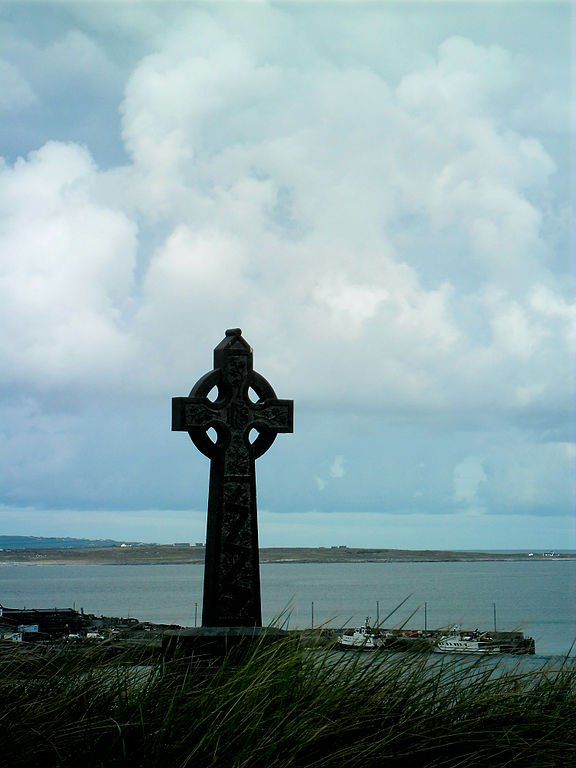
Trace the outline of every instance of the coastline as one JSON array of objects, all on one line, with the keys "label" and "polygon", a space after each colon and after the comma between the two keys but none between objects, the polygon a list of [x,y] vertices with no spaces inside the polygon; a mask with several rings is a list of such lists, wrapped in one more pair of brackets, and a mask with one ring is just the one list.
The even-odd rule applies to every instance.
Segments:
[{"label": "coastline", "polygon": [[[409,550],[344,548],[284,548],[260,548],[260,564],[349,564],[358,563],[503,562],[532,562],[574,560],[576,555],[564,553],[521,553],[468,552],[444,550]],[[151,545],[147,546],[135,546],[91,548],[35,549],[7,550],[0,551],[0,566],[32,565],[36,566],[67,565],[204,565],[204,547],[174,547],[170,545]]]}]

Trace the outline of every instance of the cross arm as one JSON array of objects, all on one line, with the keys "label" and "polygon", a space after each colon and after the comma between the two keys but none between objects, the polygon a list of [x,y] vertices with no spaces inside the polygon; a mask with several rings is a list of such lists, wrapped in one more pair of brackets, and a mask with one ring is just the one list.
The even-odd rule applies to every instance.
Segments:
[{"label": "cross arm", "polygon": [[218,409],[210,407],[206,402],[206,398],[184,397],[174,397],[172,400],[172,431],[189,431],[196,428],[207,427],[218,421]]},{"label": "cross arm", "polygon": [[263,426],[277,433],[293,433],[293,400],[276,399],[254,404],[253,409],[253,416],[254,426]]}]

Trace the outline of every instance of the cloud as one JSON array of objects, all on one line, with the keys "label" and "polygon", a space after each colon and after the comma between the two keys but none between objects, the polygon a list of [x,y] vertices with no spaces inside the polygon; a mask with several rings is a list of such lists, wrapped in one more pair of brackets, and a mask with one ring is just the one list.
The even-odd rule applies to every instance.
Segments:
[{"label": "cloud", "polygon": [[10,62],[0,59],[0,80],[2,83],[2,88],[0,92],[0,112],[5,112],[18,111],[30,106],[36,101],[36,96],[31,86],[16,68]]},{"label": "cloud", "polygon": [[[79,177],[65,189],[83,189],[82,220],[104,234],[88,237],[98,254],[85,253],[81,263],[105,261],[114,277],[115,296],[107,296],[112,284],[104,273],[90,276],[91,294],[81,305],[96,345],[111,347],[110,363],[145,355],[151,365],[142,375],[151,391],[163,389],[166,370],[184,371],[181,354],[192,326],[199,343],[212,344],[213,327],[242,324],[272,376],[281,376],[300,399],[338,403],[355,397],[358,370],[363,370],[362,393],[380,406],[450,411],[454,406],[478,413],[496,399],[513,411],[558,394],[558,388],[538,359],[544,348],[553,349],[559,319],[540,313],[528,297],[543,290],[552,302],[566,302],[546,266],[542,223],[545,211],[534,201],[534,190],[545,195],[555,165],[537,140],[504,130],[497,110],[503,95],[519,91],[523,70],[512,54],[496,46],[481,46],[459,36],[441,42],[434,58],[422,62],[394,83],[373,63],[340,65],[326,57],[309,30],[308,44],[315,53],[313,66],[295,67],[244,27],[239,31],[217,14],[191,13],[137,64],[127,84],[122,109],[122,134],[132,162],[125,167],[99,171],[85,150],[68,144],[64,167],[74,159]],[[51,143],[6,177],[26,179],[45,195],[60,195],[60,169],[50,176],[57,144]],[[104,54],[84,33],[70,32],[49,50],[73,49],[90,73]],[[11,234],[14,248],[34,249],[26,240],[46,241],[45,216]],[[57,303],[73,312],[88,283],[65,282]],[[275,12],[265,16],[275,31],[294,36],[289,14]],[[156,245],[150,257],[136,259],[136,220],[144,243],[154,234]],[[72,228],[73,193],[62,197],[70,239],[82,236]],[[474,287],[460,285],[463,252],[477,278]],[[21,197],[9,215],[36,219],[32,206]],[[442,269],[437,271],[424,242],[440,241]],[[565,359],[565,347],[558,344],[556,369]],[[72,328],[60,334],[77,343]],[[125,281],[138,271],[139,283]],[[366,355],[366,345],[379,353]]]},{"label": "cloud", "polygon": [[[472,508],[513,513],[515,504],[536,514],[566,507],[569,464],[564,459],[531,491],[530,468],[544,459],[547,467],[567,440],[575,390],[569,370],[573,357],[575,308],[562,244],[569,218],[562,185],[565,172],[559,141],[531,127],[529,105],[544,96],[553,77],[539,71],[537,53],[519,53],[516,30],[499,32],[511,45],[494,44],[471,23],[441,21],[426,29],[397,14],[371,7],[352,14],[343,9],[187,7],[122,11],[116,27],[113,15],[76,6],[68,12],[75,23],[49,40],[49,30],[24,44],[16,35],[6,54],[11,109],[60,104],[63,117],[45,130],[68,141],[37,139],[38,144],[0,167],[0,321],[6,332],[0,342],[0,382],[11,410],[4,429],[6,468],[14,497],[25,501],[27,490],[10,457],[31,455],[32,435],[18,436],[19,418],[47,417],[38,435],[38,452],[49,452],[72,502],[90,494],[92,504],[144,504],[146,493],[172,508],[184,503],[186,485],[130,466],[117,473],[109,457],[142,452],[143,435],[131,426],[114,432],[117,448],[108,448],[101,432],[107,422],[92,415],[104,477],[66,483],[66,466],[79,478],[89,450],[80,423],[62,423],[57,409],[99,398],[117,409],[119,424],[129,417],[117,402],[134,399],[134,422],[166,406],[178,380],[185,391],[211,364],[211,351],[225,328],[241,326],[256,352],[255,364],[283,396],[296,398],[302,430],[317,412],[332,415],[293,459],[301,478],[338,451],[332,466],[292,495],[278,492],[275,504],[314,504],[304,493],[315,494],[327,508],[342,503],[403,514],[418,509]],[[417,447],[432,468],[412,484],[410,450],[384,435],[417,424]],[[25,465],[36,504],[48,482],[31,461]],[[157,455],[146,457],[155,468],[172,449],[155,432]],[[425,442],[442,445],[442,456],[430,461]],[[80,126],[87,113],[102,141]],[[515,449],[490,444],[494,435]],[[535,33],[536,51],[549,43]],[[405,40],[401,50],[383,40]],[[290,482],[278,467],[282,490]]]},{"label": "cloud", "polygon": [[314,478],[317,490],[320,492],[324,492],[328,485],[330,479],[342,479],[346,474],[346,470],[344,466],[345,460],[343,456],[337,455],[328,468],[328,474],[329,478],[327,479],[317,475]]},{"label": "cloud", "polygon": [[51,143],[12,166],[0,168],[0,319],[4,332],[0,346],[1,379],[4,384],[21,384],[29,391],[57,386],[66,388],[71,384],[117,377],[131,353],[131,345],[123,321],[123,311],[130,301],[136,248],[136,226],[121,212],[95,202],[90,191],[97,172],[87,151],[75,145]]},{"label": "cloud", "polygon": [[575,443],[558,442],[532,443],[517,445],[513,459],[501,463],[492,461],[489,468],[488,493],[485,497],[490,508],[502,510],[507,509],[517,514],[528,513],[550,515],[560,508],[567,510],[571,517],[576,506],[576,486],[573,481],[576,474],[576,456],[574,452]]},{"label": "cloud", "polygon": [[321,492],[325,490],[326,486],[326,482],[321,477],[317,476],[316,475],[314,479],[317,489],[317,490]]},{"label": "cloud", "polygon": [[479,502],[479,491],[482,484],[487,480],[487,476],[483,466],[482,459],[476,456],[469,456],[463,460],[454,468],[453,483],[453,498],[456,503],[472,508],[476,507]]},{"label": "cloud", "polygon": [[343,456],[339,455],[334,458],[334,460],[329,468],[330,476],[335,479],[340,479],[346,476],[346,470],[344,466],[345,460]]},{"label": "cloud", "polygon": [[[148,282],[156,316],[188,315],[205,337],[204,320],[212,326],[222,314],[240,316],[265,356],[302,397],[314,399],[319,387],[330,402],[353,397],[356,370],[369,364],[362,386],[379,402],[405,402],[420,408],[453,408],[455,398],[476,399],[478,407],[492,393],[493,363],[508,365],[496,349],[532,362],[535,378],[546,378],[534,358],[539,342],[550,333],[532,318],[525,292],[547,282],[555,290],[543,260],[542,211],[532,201],[532,190],[545,190],[555,166],[537,140],[502,130],[493,102],[517,86],[523,70],[507,51],[452,37],[440,45],[436,60],[403,77],[396,87],[369,66],[336,67],[330,59],[311,69],[299,69],[264,55],[259,39],[233,34],[214,18],[194,17],[192,43],[186,27],[140,63],[129,81],[123,106],[123,132],[133,159],[133,185],[140,210],[175,224],[153,257]],[[453,242],[443,256],[442,280],[424,280],[420,260],[412,255],[412,230],[427,233],[430,243],[449,232]],[[466,299],[477,306],[477,327],[470,327],[459,299],[462,252],[479,278]],[[510,376],[498,376],[503,402],[513,403],[519,377],[510,364]],[[214,301],[206,314],[196,312],[196,289],[211,289]],[[157,274],[180,284],[162,290],[172,297],[167,307],[155,287]],[[367,361],[356,354],[366,342],[383,353]],[[499,316],[492,318],[491,285],[498,286]],[[311,390],[289,371],[311,370]],[[177,272],[172,270],[176,243],[184,243]],[[473,392],[465,369],[475,370],[477,384]],[[202,243],[203,264],[200,268],[193,243]],[[281,336],[285,362],[273,352]],[[217,242],[227,243],[226,250],[212,251]],[[484,326],[491,335],[488,346],[483,343]],[[319,368],[317,349],[328,364]],[[542,393],[553,383],[539,382]]]}]

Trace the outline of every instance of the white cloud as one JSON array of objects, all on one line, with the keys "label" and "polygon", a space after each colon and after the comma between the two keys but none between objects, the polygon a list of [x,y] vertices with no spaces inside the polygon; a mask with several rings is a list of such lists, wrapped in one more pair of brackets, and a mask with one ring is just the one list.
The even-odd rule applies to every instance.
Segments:
[{"label": "white cloud", "polygon": [[459,37],[450,37],[439,46],[437,59],[431,67],[424,68],[405,76],[401,81],[398,91],[402,103],[411,108],[440,116],[448,122],[453,115],[472,114],[485,111],[486,102],[513,86],[517,77],[516,68],[509,52],[497,46],[480,46],[465,38]]},{"label": "white cloud", "polygon": [[88,79],[101,90],[109,80],[115,80],[118,76],[117,68],[99,45],[89,36],[77,29],[71,29],[63,36],[44,48],[40,49],[36,52],[38,62],[44,69],[43,76],[49,75],[60,83],[81,82],[84,87]]},{"label": "white cloud", "polygon": [[[124,136],[133,158],[132,193],[142,211],[175,223],[172,232],[155,254],[146,283],[152,306],[141,310],[158,318],[189,317],[204,338],[221,316],[241,318],[247,333],[279,373],[304,368],[314,374],[302,385],[294,375],[287,383],[310,399],[319,388],[331,399],[353,396],[357,369],[368,366],[363,384],[378,400],[399,399],[424,407],[453,403],[463,384],[457,361],[473,353],[478,340],[462,326],[454,295],[463,252],[476,265],[483,279],[509,288],[500,299],[499,316],[493,319],[477,294],[484,322],[492,326],[496,345],[515,356],[530,357],[548,331],[544,328],[532,336],[536,324],[515,293],[546,273],[542,260],[541,212],[529,198],[532,188],[544,189],[555,166],[537,141],[501,129],[493,101],[517,85],[523,70],[508,52],[455,37],[440,45],[437,60],[405,76],[395,90],[376,69],[316,60],[313,70],[263,56],[260,40],[245,33],[238,35],[202,14],[179,32],[170,35],[162,48],[142,61],[130,79],[123,107]],[[422,227],[432,242],[441,232],[451,231],[455,275],[448,270],[440,287],[427,287],[392,231]],[[281,336],[288,365],[277,358],[273,349]],[[472,398],[486,397],[487,370]],[[364,343],[377,348],[381,354],[367,361]],[[228,244],[217,256],[212,248],[216,242]],[[445,99],[454,117],[446,122]],[[326,366],[316,362],[319,349]],[[488,360],[478,348],[484,369]],[[204,255],[199,267],[197,245]]]},{"label": "white cloud", "polygon": [[341,455],[337,455],[334,459],[330,467],[329,471],[332,478],[339,479],[344,478],[346,474],[345,463],[345,458]]},{"label": "white cloud", "polygon": [[493,462],[489,469],[489,490],[491,506],[511,509],[516,515],[526,511],[551,514],[559,508],[569,510],[571,518],[576,504],[576,486],[574,482],[576,475],[576,456],[573,443],[561,442],[547,442],[543,443],[525,443],[517,446],[512,457],[506,462]]},{"label": "white cloud", "polygon": [[494,343],[504,354],[514,358],[527,359],[536,354],[545,336],[545,332],[540,324],[533,322],[524,308],[515,302],[506,301],[502,302],[503,306],[499,307],[496,300],[495,311],[491,321]]},{"label": "white cloud", "polygon": [[[281,376],[300,399],[339,402],[356,398],[362,371],[361,396],[379,404],[423,409],[482,408],[498,399],[506,407],[526,407],[558,390],[551,375],[565,360],[565,346],[555,344],[559,325],[556,293],[546,265],[547,246],[542,233],[543,208],[535,199],[545,197],[554,164],[537,139],[507,130],[498,111],[505,96],[522,91],[523,63],[501,47],[479,45],[462,37],[448,37],[432,57],[420,59],[396,84],[388,80],[377,56],[343,65],[324,52],[312,26],[304,33],[311,58],[298,67],[285,52],[273,52],[266,40],[240,21],[218,13],[190,12],[137,64],[128,83],[122,108],[124,138],[133,163],[100,173],[83,148],[51,144],[4,174],[11,203],[6,215],[9,250],[25,254],[17,270],[13,258],[8,271],[22,276],[7,313],[15,325],[25,299],[24,278],[29,279],[42,252],[42,296],[36,296],[28,337],[13,356],[36,379],[39,367],[89,370],[90,361],[74,348],[85,331],[94,347],[110,350],[104,368],[145,354],[149,370],[140,372],[152,391],[164,388],[166,371],[188,368],[181,355],[192,327],[199,347],[213,345],[214,328],[241,324],[271,376]],[[82,32],[71,32],[50,48],[56,60],[67,50],[90,72],[105,54]],[[135,263],[135,219],[161,234],[151,258]],[[263,16],[277,37],[299,35],[288,14],[275,10]],[[476,277],[472,289],[459,286],[463,259]],[[441,249],[442,268],[433,279],[436,250]],[[82,242],[82,255],[66,256],[73,243]],[[83,319],[73,326],[64,321],[72,312]],[[142,284],[131,282],[136,267]]]},{"label": "white cloud", "polygon": [[477,456],[468,456],[455,466],[453,476],[453,499],[455,503],[471,508],[476,508],[480,501],[480,490],[483,483],[488,479],[484,468],[482,459]]},{"label": "white cloud", "polygon": [[[423,287],[418,271],[389,236],[406,216],[416,216],[431,238],[449,228],[488,278],[507,285],[527,271],[533,275],[542,249],[539,211],[527,196],[530,187],[543,187],[554,167],[538,141],[501,130],[489,98],[515,85],[522,72],[511,55],[499,48],[479,46],[464,38],[450,38],[439,46],[437,59],[406,75],[394,90],[378,70],[317,60],[314,68],[295,69],[289,61],[271,63],[263,54],[261,40],[244,32],[240,35],[207,14],[194,14],[179,32],[171,31],[158,50],[141,61],[129,81],[123,106],[123,133],[134,162],[128,173],[93,176],[101,197],[114,185],[123,191],[111,194],[115,208],[138,209],[173,229],[157,250],[144,283],[147,301],[141,315],[181,315],[196,321],[198,293],[212,292],[216,304],[266,329],[290,326],[305,358],[308,347],[337,343],[355,344],[370,337],[385,350],[377,388],[384,393],[391,374],[412,399],[437,389],[429,362],[461,353],[462,332],[454,308],[450,269],[441,288]],[[493,322],[498,338],[513,338],[515,354],[525,354],[531,320],[513,295],[501,298],[500,319]],[[58,46],[74,49],[89,67],[102,53],[83,33],[70,33]],[[446,125],[445,98],[458,117]],[[266,296],[278,294],[285,300],[266,307]],[[344,391],[351,385],[343,368],[338,381]],[[229,244],[216,257],[211,243]],[[259,304],[260,323],[247,307]],[[201,267],[193,243],[204,251]],[[422,369],[416,379],[403,369]],[[213,307],[211,323],[221,314]]]},{"label": "white cloud", "polygon": [[30,106],[36,101],[36,96],[31,86],[20,72],[9,62],[0,58],[0,81],[2,84],[0,91],[0,112],[18,111]]},{"label": "white cloud", "polygon": [[[564,171],[543,135],[532,135],[525,105],[547,90],[516,51],[440,30],[415,34],[399,14],[383,15],[379,7],[324,16],[314,9],[297,18],[294,8],[180,7],[163,17],[157,7],[137,13],[122,11],[115,40],[107,49],[102,37],[114,35],[112,18],[89,8],[70,11],[83,30],[69,30],[53,43],[32,47],[40,75],[29,81],[45,100],[53,76],[86,98],[98,92],[99,79],[121,81],[119,61],[133,60],[120,111],[127,164],[103,170],[79,143],[49,142],[26,158],[0,168],[0,302],[2,383],[31,398],[48,391],[116,395],[128,390],[166,399],[177,379],[185,386],[209,366],[211,350],[226,327],[241,326],[256,351],[256,367],[274,383],[280,396],[295,397],[299,406],[369,414],[375,425],[383,418],[481,428],[491,419],[527,424],[548,441],[573,405],[574,385],[568,373],[573,354],[575,309],[565,280],[567,261],[552,238],[562,201],[556,179]],[[462,465],[452,456],[445,471],[443,497],[472,508],[505,495],[505,482],[487,459]],[[345,463],[336,461],[314,481],[326,500]],[[25,78],[12,68],[13,106],[31,104]],[[516,487],[542,453],[528,451]],[[546,486],[551,498],[563,498],[556,479]],[[457,456],[475,457],[459,435]],[[404,31],[402,51],[381,41],[399,39]],[[124,56],[120,41],[131,38],[133,48]],[[417,481],[426,500],[439,497]],[[514,461],[508,454],[502,472]]]},{"label": "white cloud", "polygon": [[110,376],[117,381],[132,346],[124,327],[122,313],[130,300],[136,247],[136,227],[122,212],[93,202],[91,190],[97,172],[87,151],[77,146],[49,143],[25,160],[19,160],[12,168],[5,166],[0,170],[0,317],[4,332],[0,346],[3,382],[25,383],[33,389],[57,385],[66,388],[70,383]]}]

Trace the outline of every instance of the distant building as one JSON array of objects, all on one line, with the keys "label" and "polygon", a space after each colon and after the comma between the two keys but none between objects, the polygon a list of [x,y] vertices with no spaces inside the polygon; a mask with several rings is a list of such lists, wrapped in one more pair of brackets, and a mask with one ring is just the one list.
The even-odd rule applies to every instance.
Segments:
[{"label": "distant building", "polygon": [[20,627],[28,627],[32,625],[36,627],[36,632],[26,632],[26,635],[47,633],[51,635],[56,634],[64,634],[82,629],[87,623],[85,617],[73,609],[68,608],[64,609],[14,609],[0,606],[0,615],[2,619],[2,624],[10,628],[16,633]]},{"label": "distant building", "polygon": [[172,546],[176,548],[190,548],[191,544],[188,542],[177,542],[172,544]]},{"label": "distant building", "polygon": [[202,548],[206,545],[202,542],[196,542],[194,546],[200,548]]}]

